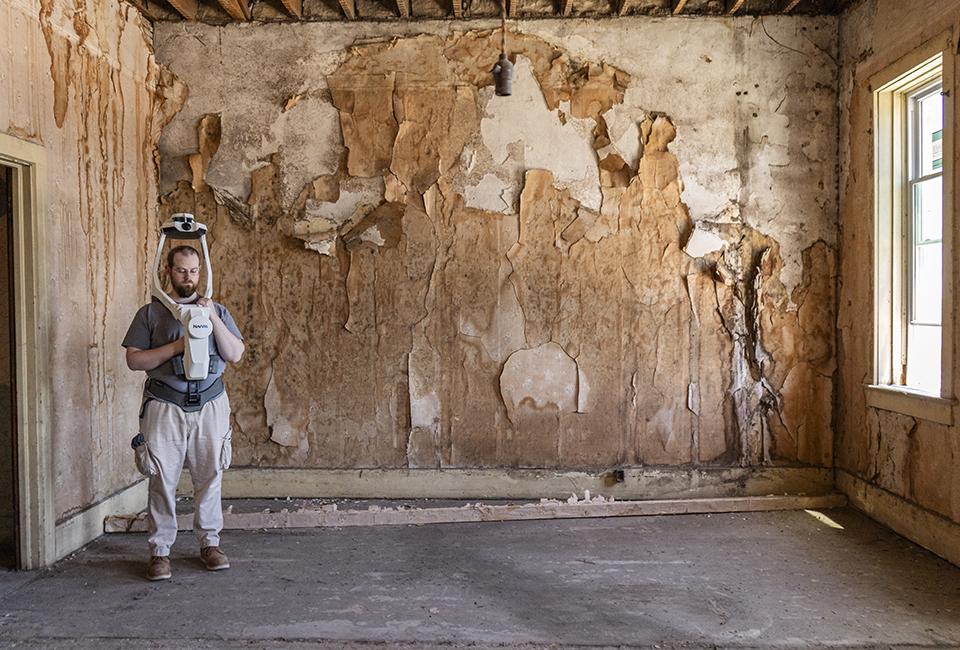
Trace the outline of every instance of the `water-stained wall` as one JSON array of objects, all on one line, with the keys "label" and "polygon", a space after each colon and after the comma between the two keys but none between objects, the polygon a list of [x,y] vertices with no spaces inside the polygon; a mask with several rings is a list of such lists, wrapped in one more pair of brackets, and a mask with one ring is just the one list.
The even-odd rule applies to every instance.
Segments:
[{"label": "water-stained wall", "polygon": [[513,25],[506,45],[517,67],[512,97],[495,97],[489,72],[499,53],[501,35],[485,26],[431,23],[235,25],[157,24],[156,55],[189,90],[189,97],[160,138],[162,215],[188,210],[210,226],[217,298],[230,308],[247,339],[246,358],[226,375],[235,415],[235,464],[327,468],[698,466],[831,465],[836,248],[836,19],[770,18],[523,22]]},{"label": "water-stained wall", "polygon": [[[841,20],[841,204],[841,274],[844,280],[839,294],[838,325],[839,366],[837,464],[845,473],[878,490],[874,494],[891,494],[960,524],[960,427],[939,424],[929,419],[868,407],[863,386],[873,382],[874,336],[874,269],[872,263],[875,232],[874,215],[873,97],[868,78],[952,27],[956,49],[960,3],[954,0],[924,0],[908,4],[893,0],[872,0],[861,3]],[[960,346],[954,320],[954,331],[944,330],[944,336],[953,338],[954,351]],[[960,282],[960,266],[954,262],[953,297]],[[960,366],[954,361],[953,387],[960,385]],[[957,304],[946,301],[943,310],[956,314]],[[944,249],[944,255],[957,259],[956,236],[953,251]],[[957,166],[947,163],[943,169],[957,171]]]},{"label": "water-stained wall", "polygon": [[146,294],[147,253],[155,237],[156,169],[153,157],[154,93],[159,78],[149,42],[141,30],[139,15],[127,5],[97,0],[10,0],[0,3],[0,86],[0,131],[46,149],[46,177],[41,179],[46,201],[46,242],[44,252],[49,289],[51,359],[39,361],[52,378],[53,392],[50,399],[56,518],[67,517],[131,484],[138,476],[130,458],[129,440],[135,431],[140,379],[126,369],[120,344],[127,323]]}]

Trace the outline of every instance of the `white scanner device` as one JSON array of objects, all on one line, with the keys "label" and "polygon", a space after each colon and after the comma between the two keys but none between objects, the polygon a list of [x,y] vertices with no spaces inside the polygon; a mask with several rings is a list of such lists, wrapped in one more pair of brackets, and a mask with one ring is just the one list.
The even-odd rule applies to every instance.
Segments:
[{"label": "white scanner device", "polygon": [[162,225],[160,238],[155,259],[155,268],[152,295],[165,305],[170,311],[183,325],[185,340],[185,350],[183,360],[184,373],[187,380],[201,380],[207,377],[209,369],[209,338],[213,330],[210,318],[209,308],[193,304],[182,304],[175,301],[163,290],[159,272],[163,261],[162,256],[165,239],[200,240],[206,271],[204,298],[211,298],[213,290],[213,278],[206,238],[207,227],[195,221],[193,215],[188,213],[176,213]]}]

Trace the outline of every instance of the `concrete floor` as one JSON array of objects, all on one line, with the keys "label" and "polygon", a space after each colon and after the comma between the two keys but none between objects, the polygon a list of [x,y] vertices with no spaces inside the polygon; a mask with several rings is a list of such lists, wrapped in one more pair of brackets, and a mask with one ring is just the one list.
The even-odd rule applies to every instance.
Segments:
[{"label": "concrete floor", "polygon": [[25,573],[0,573],[0,647],[49,648],[259,648],[272,649],[331,648],[508,648],[585,647],[702,648],[887,647],[960,648],[960,569],[922,550],[850,508],[823,511],[840,529],[804,511],[787,512],[273,531],[225,532],[222,546],[231,560],[232,569],[211,574],[199,562],[192,533],[182,534],[172,553],[173,580],[153,584],[144,580],[145,534],[106,535],[48,570]]}]

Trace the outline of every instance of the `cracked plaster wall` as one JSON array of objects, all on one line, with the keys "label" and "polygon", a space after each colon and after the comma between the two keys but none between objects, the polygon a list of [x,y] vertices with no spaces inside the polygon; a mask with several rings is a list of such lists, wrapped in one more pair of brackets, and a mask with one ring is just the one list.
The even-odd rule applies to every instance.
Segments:
[{"label": "cracked plaster wall", "polygon": [[837,20],[825,18],[655,20],[628,17],[614,22],[555,21],[513,23],[507,46],[517,62],[514,96],[494,98],[489,70],[500,49],[500,35],[481,22],[462,32],[445,23],[231,25],[157,24],[156,55],[189,89],[189,98],[160,137],[162,214],[188,210],[210,226],[218,299],[229,306],[248,340],[247,356],[227,373],[235,415],[235,462],[240,465],[319,467],[597,467],[638,464],[713,466],[832,463],[833,346],[836,260]]},{"label": "cracked plaster wall", "polygon": [[0,132],[45,148],[46,154],[45,196],[47,241],[41,244],[49,278],[50,360],[53,389],[50,399],[56,518],[68,516],[119,491],[139,478],[130,458],[129,440],[135,431],[141,379],[127,370],[120,344],[127,325],[147,293],[146,272],[157,237],[153,227],[157,189],[153,149],[161,123],[154,121],[154,91],[162,85],[149,42],[141,30],[139,14],[129,6],[95,0],[10,0],[0,4],[0,87],[6,92],[0,103]]},{"label": "cracked plaster wall", "polygon": [[[873,382],[873,266],[865,261],[873,258],[874,227],[873,198],[873,125],[872,98],[867,79],[953,25],[956,40],[960,3],[954,0],[920,0],[908,4],[892,0],[870,0],[860,3],[843,17],[840,24],[840,107],[840,204],[841,208],[840,267],[843,279],[838,298],[838,361],[837,466],[868,482],[960,523],[960,429],[867,406],[863,386]],[[960,385],[960,364],[954,364],[954,386]],[[954,343],[954,350],[960,344],[954,327]],[[956,274],[953,281],[955,288],[960,279]]]}]

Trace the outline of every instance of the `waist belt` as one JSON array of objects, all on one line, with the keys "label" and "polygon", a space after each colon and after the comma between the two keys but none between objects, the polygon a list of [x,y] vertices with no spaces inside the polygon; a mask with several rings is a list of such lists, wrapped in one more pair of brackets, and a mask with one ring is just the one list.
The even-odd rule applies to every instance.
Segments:
[{"label": "waist belt", "polygon": [[151,378],[147,380],[145,387],[146,394],[150,397],[175,404],[186,412],[192,412],[199,411],[206,403],[222,394],[224,390],[222,378],[218,377],[209,387],[201,391],[197,390],[199,381],[188,381],[188,392],[180,392],[161,381]]}]

